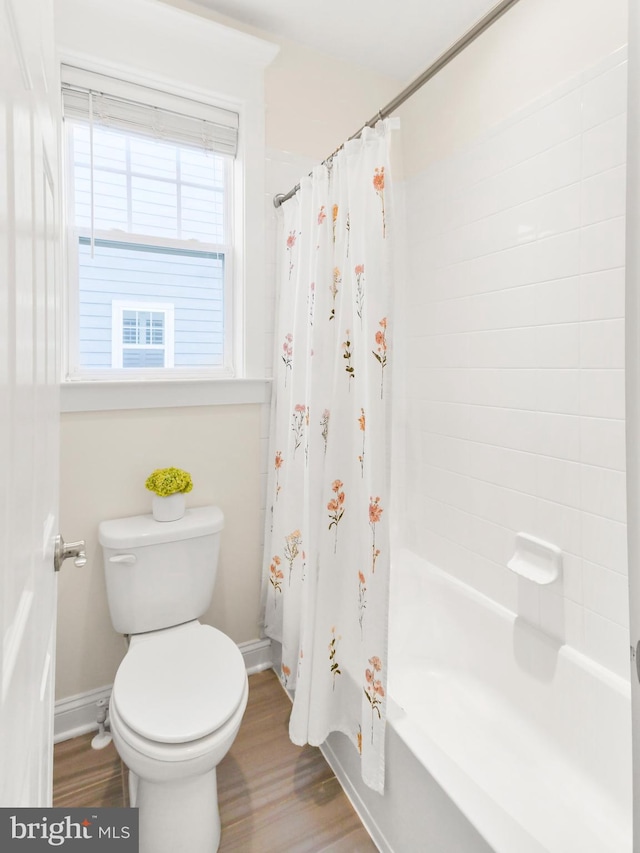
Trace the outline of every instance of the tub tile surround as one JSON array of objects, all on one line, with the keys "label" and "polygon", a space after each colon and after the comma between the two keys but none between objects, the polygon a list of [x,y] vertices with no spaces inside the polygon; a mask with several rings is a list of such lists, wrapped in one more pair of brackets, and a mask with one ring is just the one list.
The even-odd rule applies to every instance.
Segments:
[{"label": "tub tile surround", "polygon": [[[628,679],[628,629],[624,407],[624,242],[626,114],[626,49],[621,50],[516,114],[465,150],[405,181],[408,260],[406,370],[407,483],[405,539],[413,550],[618,674]],[[563,580],[539,589],[506,570],[518,530],[557,544],[564,552]]]}]

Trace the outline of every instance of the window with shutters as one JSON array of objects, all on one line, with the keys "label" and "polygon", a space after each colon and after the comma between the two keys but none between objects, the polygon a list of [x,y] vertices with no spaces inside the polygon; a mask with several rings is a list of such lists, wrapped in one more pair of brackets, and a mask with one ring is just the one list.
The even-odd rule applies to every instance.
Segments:
[{"label": "window with shutters", "polygon": [[63,67],[63,105],[66,139],[69,322],[67,379],[223,377],[234,375],[232,328],[232,166],[237,143],[237,115],[218,108],[95,75]]}]

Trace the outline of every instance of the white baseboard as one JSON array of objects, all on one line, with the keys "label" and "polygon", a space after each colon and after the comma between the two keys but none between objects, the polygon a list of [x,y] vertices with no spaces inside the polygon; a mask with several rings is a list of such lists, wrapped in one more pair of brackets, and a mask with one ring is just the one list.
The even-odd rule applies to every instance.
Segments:
[{"label": "white baseboard", "polygon": [[272,667],[273,665],[272,645],[270,639],[261,639],[238,644],[239,648],[243,655],[248,675],[263,671]]},{"label": "white baseboard", "polygon": [[98,729],[97,716],[98,711],[97,702],[102,699],[108,700],[111,693],[111,684],[94,690],[56,701],[54,715],[54,744]]},{"label": "white baseboard", "polygon": [[[102,699],[108,700],[111,694],[112,684],[70,697],[56,701],[54,715],[54,742],[57,743],[89,732],[98,730],[97,715],[97,702]],[[240,650],[243,655],[246,668],[249,675],[271,668],[273,664],[272,658],[271,643],[270,639],[261,639],[238,644]]]}]

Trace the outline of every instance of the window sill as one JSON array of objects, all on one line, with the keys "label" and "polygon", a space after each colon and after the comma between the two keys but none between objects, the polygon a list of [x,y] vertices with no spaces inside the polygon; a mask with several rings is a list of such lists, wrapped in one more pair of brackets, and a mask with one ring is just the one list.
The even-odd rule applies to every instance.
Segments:
[{"label": "window sill", "polygon": [[124,410],[154,408],[172,408],[202,406],[244,404],[261,404],[269,401],[271,392],[271,381],[266,379],[218,379],[210,380],[194,379],[196,380],[146,381],[97,381],[61,383],[61,393],[60,412],[65,413],[72,412]]}]

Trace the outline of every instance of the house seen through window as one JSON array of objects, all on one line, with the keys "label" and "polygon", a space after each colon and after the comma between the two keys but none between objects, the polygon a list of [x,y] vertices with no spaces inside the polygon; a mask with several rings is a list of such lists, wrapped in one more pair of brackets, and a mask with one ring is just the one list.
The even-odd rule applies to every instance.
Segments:
[{"label": "house seen through window", "polygon": [[155,374],[169,370],[195,375],[231,372],[230,220],[232,159],[236,132],[223,127],[222,142],[216,143],[217,124],[86,89],[63,87],[67,143],[70,318],[69,378],[83,378]]}]

